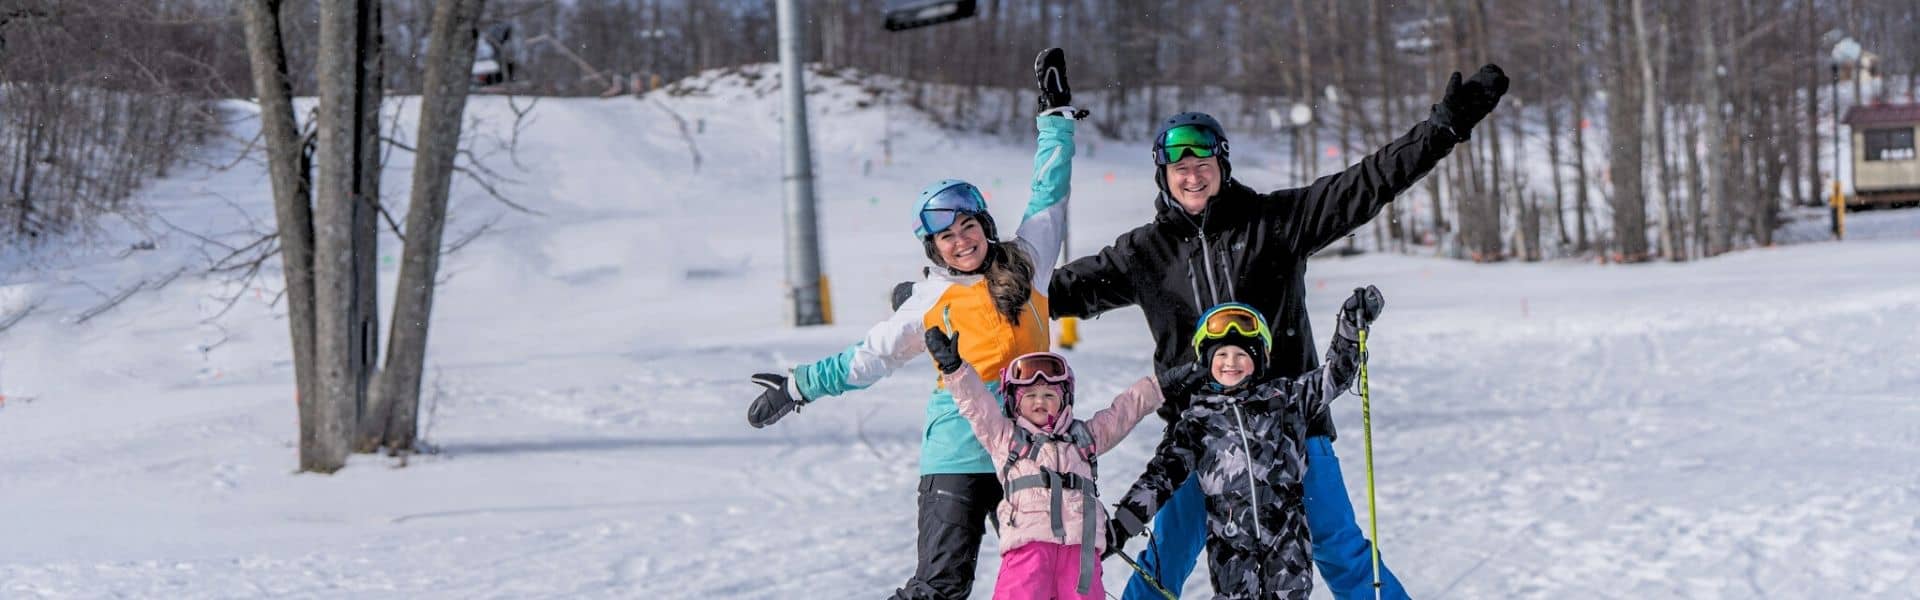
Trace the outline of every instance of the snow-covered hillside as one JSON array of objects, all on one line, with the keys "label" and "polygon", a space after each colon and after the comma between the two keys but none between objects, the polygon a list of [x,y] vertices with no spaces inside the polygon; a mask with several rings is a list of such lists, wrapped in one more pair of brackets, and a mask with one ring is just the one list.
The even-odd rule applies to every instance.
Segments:
[{"label": "snow-covered hillside", "polygon": [[[336,476],[295,475],[293,387],[275,265],[247,286],[201,270],[272,223],[266,174],[257,160],[230,164],[256,126],[247,104],[230,104],[233,140],[204,150],[205,165],[148,185],[142,199],[152,214],[109,227],[84,247],[0,263],[0,321],[34,307],[0,342],[0,598],[828,598],[883,596],[912,573],[917,445],[932,366],[918,362],[867,390],[823,401],[765,431],[745,425],[750,374],[828,355],[886,314],[886,291],[924,264],[908,206],[923,183],[954,176],[981,184],[1003,224],[1016,220],[1025,200],[1032,144],[944,131],[910,109],[875,104],[860,83],[822,79],[813,101],[823,247],[836,325],[796,330],[784,324],[779,105],[770,83],[714,75],[686,95],[538,101],[514,151],[482,152],[488,166],[514,179],[502,191],[542,215],[513,212],[465,181],[456,184],[450,239],[491,224],[486,233],[449,258],[433,322],[424,413],[427,441],[443,450],[398,468],[392,459],[362,455]],[[1623,267],[1576,263],[1474,265],[1432,258],[1376,255],[1314,260],[1307,298],[1323,345],[1337,304],[1354,285],[1379,284],[1389,302],[1370,344],[1382,551],[1417,598],[1787,598],[1911,596],[1920,575],[1920,267],[1920,214],[1885,210],[1849,217],[1870,239],[1796,244],[1693,263]],[[1152,175],[1143,145],[1084,136],[1075,169],[1070,256],[1086,255],[1151,215]],[[1150,344],[1140,312],[1129,308],[1082,324],[1083,344],[1072,352],[1086,415],[1149,368]],[[1366,512],[1358,397],[1336,401],[1340,451],[1357,508]],[[1139,473],[1162,428],[1152,418],[1101,463],[1111,496]],[[513,113],[504,97],[474,97],[468,111],[480,135],[504,138]],[[1257,187],[1274,187],[1283,175],[1252,160],[1234,172]],[[999,562],[990,536],[974,597],[987,598]],[[405,202],[405,154],[385,179],[389,201]],[[390,289],[400,246],[389,234],[380,261]],[[1116,591],[1127,567],[1109,560],[1106,581]],[[417,102],[394,103],[410,132]],[[87,315],[137,285],[119,306]],[[1187,589],[1204,598],[1204,572]]]}]

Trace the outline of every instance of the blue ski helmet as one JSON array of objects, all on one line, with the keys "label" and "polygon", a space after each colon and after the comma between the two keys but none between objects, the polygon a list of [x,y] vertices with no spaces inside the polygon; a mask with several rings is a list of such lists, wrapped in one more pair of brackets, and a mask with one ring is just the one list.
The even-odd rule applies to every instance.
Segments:
[{"label": "blue ski helmet", "polygon": [[984,197],[976,186],[961,180],[945,179],[928,186],[921,191],[916,206],[916,218],[915,235],[921,239],[926,255],[931,262],[942,267],[948,266],[940,257],[933,239],[939,233],[948,229],[963,215],[972,216],[981,223],[984,235],[990,247],[997,247],[998,241],[997,228],[992,216],[988,211]]},{"label": "blue ski helmet", "polygon": [[987,230],[987,237],[991,240],[997,239],[984,197],[975,185],[957,179],[944,179],[926,187],[920,192],[916,205],[916,237],[927,238],[946,230],[962,215],[971,215],[982,221]]}]

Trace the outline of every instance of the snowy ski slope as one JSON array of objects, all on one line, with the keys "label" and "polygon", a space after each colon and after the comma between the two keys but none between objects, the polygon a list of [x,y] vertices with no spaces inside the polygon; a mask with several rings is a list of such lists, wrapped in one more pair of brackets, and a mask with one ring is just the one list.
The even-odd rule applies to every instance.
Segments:
[{"label": "snowy ski slope", "polygon": [[[271,225],[265,170],[254,160],[223,170],[257,126],[243,103],[230,105],[233,139],[204,150],[204,165],[151,184],[141,198],[152,214],[96,231],[81,250],[44,250],[0,263],[0,318],[36,306],[0,343],[0,598],[878,598],[903,582],[913,567],[915,459],[931,365],[918,362],[868,390],[823,401],[765,431],[747,427],[743,410],[757,390],[745,376],[833,353],[883,316],[891,283],[916,276],[925,259],[910,233],[909,201],[924,182],[955,176],[982,184],[1004,223],[1024,204],[1032,142],[943,131],[908,108],[859,107],[863,86],[823,79],[813,102],[825,258],[837,324],[800,330],[785,327],[778,104],[773,82],[711,77],[696,95],[540,101],[515,153],[485,153],[489,165],[515,179],[503,191],[544,215],[514,213],[460,182],[449,239],[492,222],[489,232],[449,258],[436,310],[427,377],[427,440],[443,451],[408,464],[363,455],[334,477],[295,475],[293,389],[276,266],[246,286],[196,271],[231,245]],[[1379,284],[1389,301],[1371,341],[1381,546],[1417,598],[1731,598],[1914,597],[1920,575],[1920,216],[1893,211],[1855,215],[1849,223],[1872,239],[1794,244],[1693,263],[1624,267],[1579,263],[1475,265],[1423,257],[1316,258],[1309,275],[1310,307],[1323,345],[1338,302],[1354,285]],[[1151,216],[1151,167],[1139,143],[1083,137],[1074,179],[1071,256],[1084,255]],[[1150,342],[1137,309],[1083,323],[1084,344],[1068,354],[1081,376],[1083,416],[1149,368]],[[1366,514],[1358,397],[1338,399],[1339,449],[1358,509]],[[1101,463],[1112,495],[1138,474],[1161,430],[1152,418]],[[1235,173],[1260,188],[1276,185],[1283,156],[1249,145]],[[502,97],[473,98],[474,130],[502,135],[512,113]],[[987,598],[999,562],[989,537],[975,598]],[[406,155],[386,178],[387,197],[404,203]],[[136,284],[143,290],[82,323],[78,317]],[[389,290],[400,246],[389,234],[381,254]],[[1106,584],[1117,591],[1127,567],[1109,560]],[[1794,239],[1816,239],[1821,223],[1798,223]],[[1188,582],[1192,597],[1207,596],[1204,571]],[[409,100],[400,113],[410,132],[418,106]]]}]

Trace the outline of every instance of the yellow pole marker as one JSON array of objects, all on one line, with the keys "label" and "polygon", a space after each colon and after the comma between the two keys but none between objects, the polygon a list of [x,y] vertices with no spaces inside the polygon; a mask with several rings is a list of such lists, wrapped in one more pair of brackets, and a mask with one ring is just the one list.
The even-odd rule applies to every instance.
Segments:
[{"label": "yellow pole marker", "polygon": [[833,324],[834,320],[830,292],[830,288],[828,278],[824,273],[819,277],[819,291],[822,310],[823,323],[829,325]]},{"label": "yellow pole marker", "polygon": [[1074,317],[1067,317],[1060,320],[1061,328],[1061,333],[1059,339],[1059,344],[1062,348],[1070,350],[1077,344],[1080,338],[1077,332],[1077,325],[1078,319]]}]

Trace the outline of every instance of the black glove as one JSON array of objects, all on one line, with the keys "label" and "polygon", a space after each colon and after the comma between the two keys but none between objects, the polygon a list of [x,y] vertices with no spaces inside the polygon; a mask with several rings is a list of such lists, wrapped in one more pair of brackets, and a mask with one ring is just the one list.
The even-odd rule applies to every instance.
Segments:
[{"label": "black glove", "polygon": [[1336,335],[1348,340],[1357,340],[1359,330],[1366,328],[1380,315],[1384,308],[1384,299],[1377,287],[1370,285],[1364,288],[1356,288],[1351,296],[1343,303],[1339,319]]},{"label": "black glove", "polygon": [[[1123,512],[1128,516],[1132,516],[1131,512],[1123,507],[1117,507],[1114,512],[1115,516],[1108,521],[1106,547],[1102,554],[1102,559],[1124,552],[1124,547],[1128,540],[1139,534],[1144,527],[1144,520],[1136,518],[1128,519],[1120,517]],[[1130,526],[1130,522],[1138,525]]]},{"label": "black glove", "polygon": [[1101,555],[1102,560],[1123,552],[1125,544],[1128,538],[1122,537],[1118,534],[1118,530],[1113,522],[1110,519],[1106,533],[1105,545]]},{"label": "black glove", "polygon": [[748,411],[748,423],[755,428],[761,428],[774,423],[810,401],[800,392],[791,387],[789,378],[785,375],[770,373],[757,373],[750,378],[752,382],[766,388],[751,404]]},{"label": "black glove", "polygon": [[927,350],[943,374],[951,374],[955,372],[965,364],[959,354],[957,339],[959,334],[957,331],[949,338],[941,328],[936,326],[927,330],[925,334]]},{"label": "black glove", "polygon": [[911,281],[902,281],[895,285],[891,292],[890,301],[893,310],[897,312],[903,304],[912,297],[913,289],[915,283]]},{"label": "black glove", "polygon": [[1170,368],[1160,374],[1159,378],[1163,391],[1168,395],[1168,399],[1187,397],[1196,392],[1209,381],[1211,375],[1208,370],[1200,366],[1198,362],[1193,362]]},{"label": "black glove", "polygon": [[[1039,90],[1037,101],[1037,113],[1044,114],[1056,109],[1071,106],[1072,96],[1067,79],[1064,51],[1059,48],[1049,48],[1040,52],[1036,57],[1034,67]],[[1081,119],[1089,115],[1088,111],[1076,109],[1071,114],[1063,115],[1075,119]]]},{"label": "black glove", "polygon": [[1509,79],[1497,65],[1487,64],[1463,84],[1459,72],[1453,73],[1440,103],[1433,106],[1430,121],[1436,125],[1447,128],[1462,141],[1467,141],[1472,128],[1493,110],[1509,87]]}]

